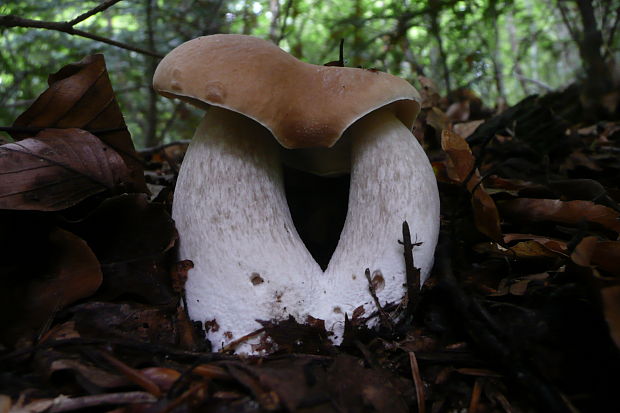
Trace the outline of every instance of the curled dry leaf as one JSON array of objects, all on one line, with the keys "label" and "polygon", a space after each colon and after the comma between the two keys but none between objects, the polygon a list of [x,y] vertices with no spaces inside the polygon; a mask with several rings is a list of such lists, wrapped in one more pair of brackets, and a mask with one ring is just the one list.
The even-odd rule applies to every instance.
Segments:
[{"label": "curled dry leaf", "polygon": [[449,160],[447,163],[447,173],[450,178],[455,181],[462,184],[469,178],[466,184],[467,189],[472,193],[471,201],[474,213],[475,224],[478,230],[492,239],[497,241],[501,239],[501,232],[499,214],[494,201],[486,191],[480,182],[481,178],[478,172],[471,173],[475,166],[475,160],[467,142],[462,137],[449,130],[443,129],[441,142],[442,148],[449,156]]},{"label": "curled dry leaf", "polygon": [[[132,191],[147,192],[142,165],[136,152],[115,96],[107,71],[103,54],[94,54],[86,57],[79,62],[65,66],[56,73],[49,76],[49,86],[26,111],[17,118],[13,126],[23,128],[78,128],[86,130],[108,130],[108,132],[97,133],[97,137],[118,152],[128,167]],[[12,137],[16,140],[27,138],[32,135],[20,133],[12,133]]]},{"label": "curled dry leaf", "polygon": [[546,199],[520,198],[502,202],[499,206],[501,210],[502,214],[522,220],[538,222],[545,221],[549,221],[572,225],[578,225],[583,219],[591,223],[595,223],[619,233],[620,233],[620,214],[612,209],[589,201],[574,200],[565,202],[560,200]]},{"label": "curled dry leaf", "polygon": [[0,146],[0,208],[7,209],[53,211],[67,208],[92,195],[118,186],[129,179],[129,171],[121,156],[92,134],[80,129],[45,129],[34,137]]}]

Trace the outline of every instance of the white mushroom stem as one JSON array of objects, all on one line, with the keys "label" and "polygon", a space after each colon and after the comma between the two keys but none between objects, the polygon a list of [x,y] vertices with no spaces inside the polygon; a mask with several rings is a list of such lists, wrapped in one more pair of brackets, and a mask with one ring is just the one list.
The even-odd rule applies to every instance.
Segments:
[{"label": "white mushroom stem", "polygon": [[[334,342],[341,342],[345,312],[351,316],[358,307],[363,306],[366,317],[376,310],[364,274],[365,267],[383,278],[383,287],[377,289],[381,303],[400,303],[405,293],[405,268],[402,248],[397,241],[402,238],[402,221],[408,220],[414,239],[423,243],[413,251],[416,266],[420,267],[423,280],[429,274],[438,233],[439,199],[433,171],[424,152],[411,132],[387,109],[380,109],[359,120],[346,131],[352,143],[351,162],[351,180],[347,218],[337,247],[324,274],[310,255],[294,227],[286,201],[277,143],[266,129],[246,117],[224,109],[212,107],[199,127],[189,148],[177,183],[173,213],[180,235],[180,258],[194,261],[186,287],[189,314],[192,319],[210,323],[209,338],[216,349],[261,327],[257,320],[283,319],[292,314],[300,323],[309,315],[326,321],[326,327],[334,332]],[[252,351],[248,345],[241,351]]]},{"label": "white mushroom stem", "polygon": [[402,222],[408,220],[414,240],[423,243],[413,249],[414,263],[421,271],[422,282],[426,279],[432,266],[439,226],[439,200],[435,176],[425,153],[412,133],[388,109],[380,109],[369,114],[352,125],[346,133],[352,142],[351,176],[348,211],[339,242],[323,278],[323,294],[315,308],[315,317],[325,319],[327,328],[333,330],[340,340],[345,312],[350,316],[357,307],[364,305],[365,317],[377,310],[368,289],[368,283],[364,274],[365,268],[369,268],[372,274],[383,278],[385,284],[378,288],[377,294],[382,304],[400,302],[406,291],[406,279],[403,249],[397,240],[402,240]]},{"label": "white mushroom stem", "polygon": [[255,320],[283,319],[290,314],[301,320],[305,310],[312,300],[307,294],[317,289],[316,282],[321,271],[299,237],[292,221],[285,196],[277,143],[266,129],[246,117],[224,109],[211,107],[197,130],[184,160],[176,187],[173,214],[180,236],[180,258],[193,260],[195,266],[189,273],[186,289],[188,309],[191,318],[202,322],[214,320],[208,335],[215,349],[262,327]]}]

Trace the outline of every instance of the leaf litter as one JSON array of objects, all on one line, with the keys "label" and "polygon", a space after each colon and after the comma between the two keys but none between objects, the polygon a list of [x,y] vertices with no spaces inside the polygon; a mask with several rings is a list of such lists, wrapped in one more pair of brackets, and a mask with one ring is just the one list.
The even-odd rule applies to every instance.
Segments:
[{"label": "leaf litter", "polygon": [[190,321],[183,307],[183,286],[193,263],[175,261],[176,230],[170,215],[174,182],[188,142],[173,143],[136,152],[119,110],[101,55],[93,55],[50,76],[50,87],[14,122],[11,141],[0,146],[0,339],[0,412],[12,411],[217,412],[335,412],[478,411],[501,412],[560,411],[601,412],[620,405],[620,303],[619,178],[620,125],[617,114],[594,120],[581,114],[578,85],[544,96],[532,96],[501,112],[493,113],[470,90],[462,89],[442,98],[429,78],[421,78],[422,112],[415,126],[416,137],[425,145],[437,176],[442,204],[442,227],[435,268],[405,320],[369,330],[360,321],[366,314],[347,315],[343,345],[332,346],[321,320],[262,320],[268,357],[235,356],[230,349],[212,349],[204,337],[204,328],[218,328],[216,322],[204,325]]}]

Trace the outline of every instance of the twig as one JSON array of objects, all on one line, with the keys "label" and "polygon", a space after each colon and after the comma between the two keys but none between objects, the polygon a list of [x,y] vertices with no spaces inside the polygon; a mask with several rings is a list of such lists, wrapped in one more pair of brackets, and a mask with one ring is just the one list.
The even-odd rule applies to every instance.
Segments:
[{"label": "twig", "polygon": [[543,89],[547,90],[548,91],[552,91],[553,89],[552,87],[541,81],[536,79],[530,78],[527,77],[519,73],[515,73],[515,75],[518,79],[532,83],[538,86]]},{"label": "twig", "polygon": [[416,392],[416,396],[418,409],[418,413],[425,413],[425,400],[424,383],[420,373],[416,357],[414,352],[408,352],[409,356],[410,364]]},{"label": "twig", "polygon": [[107,0],[90,10],[80,15],[67,23],[71,26],[74,26],[79,23],[98,13],[103,11],[123,0]]},{"label": "twig", "polygon": [[115,405],[145,403],[152,403],[158,400],[149,393],[133,391],[135,392],[113,393],[85,396],[72,398],[64,396],[60,396],[53,399],[43,400],[39,400],[24,406],[24,411],[45,411],[49,413],[58,413],[107,405]]},{"label": "twig", "polygon": [[[53,127],[0,127],[0,132],[15,133],[30,133],[35,134],[42,131],[46,129],[57,129]],[[112,128],[96,129],[87,130],[89,129],[82,129],[94,135],[98,135],[112,133],[122,131],[127,131],[127,126]]]},{"label": "twig", "polygon": [[58,31],[72,35],[86,38],[142,54],[163,59],[163,55],[147,50],[110,39],[74,28],[71,22],[54,22],[28,19],[13,15],[0,15],[0,27],[6,27],[10,28],[14,27],[35,28]]},{"label": "twig", "polygon": [[184,403],[188,399],[193,395],[201,390],[206,390],[209,384],[202,382],[204,383],[197,383],[190,386],[190,388],[174,400],[169,403],[163,410],[159,411],[159,413],[168,413],[172,411]]},{"label": "twig", "polygon": [[240,338],[230,342],[230,343],[220,349],[219,353],[227,353],[235,350],[237,346],[247,341],[252,338],[261,334],[265,331],[264,327],[254,331],[241,337]]},{"label": "twig", "polygon": [[373,299],[383,325],[389,327],[391,330],[394,327],[392,322],[382,306],[381,305],[377,296],[374,286],[373,286],[370,274],[370,269],[366,267],[365,274],[366,278],[368,282],[368,288],[371,295]]},{"label": "twig", "polygon": [[562,19],[573,40],[575,43],[580,44],[580,37],[578,33],[574,27],[570,24],[570,19],[567,15],[567,11],[560,1],[559,3],[558,1],[557,6],[559,8]]},{"label": "twig", "polygon": [[479,406],[480,398],[482,391],[482,387],[480,383],[480,379],[476,379],[473,387],[469,406],[468,411],[468,413],[475,413],[479,410]]},{"label": "twig", "polygon": [[415,267],[414,263],[412,250],[416,246],[421,246],[421,242],[412,243],[411,240],[410,230],[407,221],[404,221],[402,225],[403,241],[398,241],[403,247],[403,252],[405,263],[407,294],[408,299],[407,302],[405,320],[411,320],[411,319],[419,301],[420,290],[421,286],[420,269]]},{"label": "twig", "polygon": [[330,66],[343,67],[345,66],[344,57],[344,39],[343,37],[340,41],[339,46],[339,60],[335,61],[331,61],[327,63],[324,64],[324,66]]},{"label": "twig", "polygon": [[149,393],[156,397],[161,397],[161,391],[158,385],[139,371],[134,369],[112,355],[105,351],[98,351],[96,354],[104,359],[113,366],[128,379],[132,382],[141,387]]}]

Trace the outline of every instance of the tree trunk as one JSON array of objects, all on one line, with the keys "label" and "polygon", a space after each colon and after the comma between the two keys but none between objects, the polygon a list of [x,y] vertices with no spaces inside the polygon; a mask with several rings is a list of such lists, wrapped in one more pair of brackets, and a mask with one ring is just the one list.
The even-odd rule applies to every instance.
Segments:
[{"label": "tree trunk", "polygon": [[450,92],[452,88],[451,87],[450,73],[448,68],[446,52],[445,51],[441,35],[441,31],[439,21],[440,8],[441,6],[437,0],[429,0],[429,15],[431,22],[431,32],[436,40],[439,52],[441,63],[443,69],[444,81],[446,89],[446,93]]},{"label": "tree trunk", "polygon": [[491,19],[492,30],[494,34],[493,37],[493,44],[491,47],[491,58],[494,70],[494,77],[498,95],[498,102],[501,101],[506,102],[506,98],[503,75],[503,66],[500,53],[500,43],[498,22],[499,14],[497,10],[497,0],[489,0],[489,12]]},{"label": "tree trunk", "polygon": [[[155,91],[150,85],[157,66],[157,59],[150,56],[145,56],[147,68],[145,76],[148,83],[148,105],[144,137],[144,146],[151,147],[158,145],[158,139],[156,135],[158,119],[157,102],[157,95]],[[155,0],[145,0],[146,12],[146,26],[147,50],[155,51],[156,49],[154,34],[154,19],[153,15],[157,6]]]},{"label": "tree trunk", "polygon": [[610,71],[603,58],[601,51],[603,43],[602,35],[598,27],[591,0],[576,0],[577,5],[580,13],[583,29],[582,35],[578,44],[582,61],[586,75],[586,92],[588,96],[593,99],[597,99],[609,92],[612,86],[611,75]]}]

